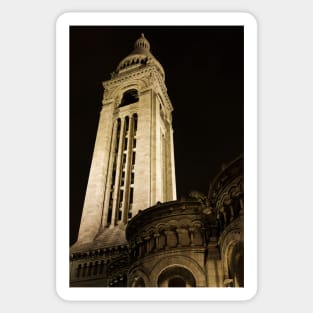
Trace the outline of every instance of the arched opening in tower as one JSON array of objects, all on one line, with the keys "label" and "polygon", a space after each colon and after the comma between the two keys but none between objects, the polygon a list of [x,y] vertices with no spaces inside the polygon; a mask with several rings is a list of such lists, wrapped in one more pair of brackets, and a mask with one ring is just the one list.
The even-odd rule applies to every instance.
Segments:
[{"label": "arched opening in tower", "polygon": [[173,277],[175,278],[171,278],[168,283],[168,287],[186,287],[186,281],[180,277]]},{"label": "arched opening in tower", "polygon": [[124,92],[121,103],[119,107],[122,107],[130,104],[135,103],[139,101],[138,91],[135,89],[131,89]]},{"label": "arched opening in tower", "polygon": [[160,275],[158,279],[158,287],[196,287],[196,283],[195,279],[193,275],[188,269],[178,266],[172,266],[172,267],[165,269]]}]

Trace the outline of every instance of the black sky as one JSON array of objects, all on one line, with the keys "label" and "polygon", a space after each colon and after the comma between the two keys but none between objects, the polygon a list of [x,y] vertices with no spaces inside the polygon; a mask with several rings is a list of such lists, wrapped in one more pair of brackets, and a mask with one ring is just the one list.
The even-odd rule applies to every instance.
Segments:
[{"label": "black sky", "polygon": [[70,245],[76,241],[97,129],[103,91],[102,82],[109,79],[119,62],[132,51],[134,42],[143,32],[150,43],[152,53],[164,67],[166,87],[174,108],[173,119],[177,199],[195,189],[207,194],[210,182],[219,171],[223,163],[228,163],[243,152],[243,96],[243,26],[228,27],[77,27],[70,28]]}]

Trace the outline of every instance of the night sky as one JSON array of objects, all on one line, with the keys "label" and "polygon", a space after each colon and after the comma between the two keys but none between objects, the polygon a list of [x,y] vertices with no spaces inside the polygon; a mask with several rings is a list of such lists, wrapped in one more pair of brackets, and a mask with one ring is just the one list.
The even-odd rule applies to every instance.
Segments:
[{"label": "night sky", "polygon": [[165,71],[165,81],[171,101],[174,107],[173,118],[175,161],[177,192],[177,199],[195,189],[207,195],[210,182],[221,169],[222,164],[227,164],[243,152],[243,67],[243,27],[238,26],[230,27],[75,27],[70,29],[70,245],[76,241],[79,227],[100,112],[103,93],[102,81],[108,80],[120,61],[132,51],[134,42],[143,32],[150,43],[150,51],[162,65]]}]

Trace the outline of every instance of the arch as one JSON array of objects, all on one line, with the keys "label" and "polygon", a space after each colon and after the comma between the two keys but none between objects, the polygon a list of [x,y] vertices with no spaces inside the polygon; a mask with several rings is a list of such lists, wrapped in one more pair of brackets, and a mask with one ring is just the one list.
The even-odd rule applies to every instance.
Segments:
[{"label": "arch", "polygon": [[156,225],[155,227],[159,233],[165,230],[166,228],[167,230],[167,225],[166,223],[162,221],[163,222],[161,222],[157,224]]},{"label": "arch", "polygon": [[168,229],[175,229],[177,228],[179,224],[179,220],[177,219],[172,219],[167,222]]},{"label": "arch", "polygon": [[187,269],[186,268],[175,265],[167,268],[163,271],[161,273],[158,278],[157,286],[160,287],[196,287],[196,282],[194,277],[192,273]]},{"label": "arch", "polygon": [[191,220],[192,222],[191,218],[181,218],[183,219],[179,220],[178,227],[183,228],[185,228],[191,225]]},{"label": "arch", "polygon": [[191,225],[193,227],[197,228],[201,228],[203,224],[202,223],[202,222],[197,219],[198,220],[192,220]]},{"label": "arch", "polygon": [[107,101],[110,99],[114,100],[115,104],[115,107],[118,107],[121,103],[122,97],[125,92],[131,89],[135,89],[138,91],[139,97],[141,92],[147,88],[151,83],[149,77],[144,77],[140,78],[134,77],[133,78],[131,82],[127,81],[123,82],[122,80],[119,85],[115,86],[110,86],[105,90],[104,94]]},{"label": "arch", "polygon": [[152,235],[156,233],[157,231],[156,227],[151,225],[150,225],[144,230],[147,235]]},{"label": "arch", "polygon": [[203,270],[197,262],[193,259],[184,255],[176,255],[174,256],[164,255],[164,258],[159,261],[152,269],[149,276],[152,286],[154,287],[158,286],[158,281],[160,276],[164,271],[173,267],[179,268],[181,272],[185,270],[191,274],[195,281],[195,287],[206,287],[206,279],[205,274]]},{"label": "arch", "polygon": [[228,269],[230,277],[232,278],[234,283],[234,287],[243,287],[244,285],[244,266],[243,247],[243,243],[241,242],[237,242],[232,245],[232,246],[229,252],[228,253],[227,259],[228,263]]},{"label": "arch", "polygon": [[241,239],[238,233],[232,230],[225,238],[222,244],[222,259],[224,278],[232,283],[228,286],[235,287],[243,287],[244,281],[244,263],[243,242],[239,240]]},{"label": "arch", "polygon": [[122,99],[120,104],[119,107],[127,106],[127,105],[138,102],[139,100],[138,90],[133,88],[131,89],[129,89],[123,93]]},{"label": "arch", "polygon": [[134,282],[133,287],[145,287],[145,283],[142,277],[140,277]]},{"label": "arch", "polygon": [[135,269],[135,270],[128,275],[128,279],[129,283],[128,282],[129,287],[148,287],[150,286],[150,282],[148,277],[144,271]]}]

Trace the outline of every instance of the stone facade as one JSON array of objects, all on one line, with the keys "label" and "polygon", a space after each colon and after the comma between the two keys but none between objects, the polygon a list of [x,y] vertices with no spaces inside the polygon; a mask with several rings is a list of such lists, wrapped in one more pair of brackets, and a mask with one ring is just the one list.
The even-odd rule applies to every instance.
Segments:
[{"label": "stone facade", "polygon": [[96,140],[86,193],[78,239],[72,249],[76,250],[93,243],[96,238],[107,232],[107,228],[119,228],[123,231],[127,223],[137,212],[153,205],[158,201],[170,201],[176,199],[176,189],[173,142],[172,119],[171,113],[173,108],[165,87],[163,68],[150,52],[150,44],[143,35],[134,43],[134,50],[118,64],[116,71],[111,75],[111,79],[103,83],[104,92]]},{"label": "stone facade", "polygon": [[[244,255],[244,241],[243,232],[244,218],[243,195],[243,158],[239,157],[221,171],[214,180],[208,195],[204,196],[196,192],[191,193],[188,199],[161,203],[141,211],[128,222],[125,233],[108,229],[107,236],[94,241],[93,248],[71,253],[71,286],[154,287],[179,286],[194,287],[244,287],[243,261]],[[123,237],[124,244],[120,244]]]},{"label": "stone facade", "polygon": [[216,177],[207,196],[193,191],[185,201],[176,201],[176,194],[173,136],[171,112],[173,108],[167,93],[164,81],[164,69],[150,52],[150,44],[143,35],[135,42],[134,51],[119,63],[110,80],[103,83],[104,92],[97,135],[77,242],[70,249],[70,286],[76,287],[243,287],[243,159],[240,157],[223,169]]},{"label": "stone facade", "polygon": [[128,272],[128,286],[165,287],[175,286],[196,287],[243,287],[243,169],[243,158],[238,158],[224,169],[215,179],[209,194],[207,197],[195,192],[191,193],[189,201],[176,201],[159,204],[141,212],[129,222],[126,231],[126,236],[129,244],[130,264]]}]

